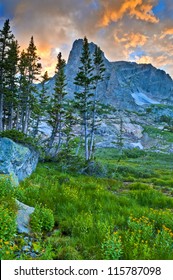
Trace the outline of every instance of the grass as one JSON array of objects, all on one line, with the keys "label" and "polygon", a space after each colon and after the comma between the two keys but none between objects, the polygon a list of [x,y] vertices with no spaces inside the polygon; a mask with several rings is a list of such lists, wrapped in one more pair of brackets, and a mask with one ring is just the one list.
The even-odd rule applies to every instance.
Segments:
[{"label": "grass", "polygon": [[[37,208],[31,223],[34,241],[32,245],[37,251],[37,255],[35,259],[106,259],[173,259],[173,221],[172,217],[173,203],[172,192],[173,194],[173,182],[172,178],[173,170],[173,155],[141,152],[133,150],[132,153],[124,152],[121,158],[116,150],[107,148],[97,151],[97,160],[99,163],[94,170],[95,174],[91,176],[80,174],[72,169],[64,169],[67,171],[63,173],[60,164],[54,163],[40,163],[34,173],[28,178],[23,181],[13,194],[13,196],[22,202]],[[10,254],[10,258],[14,259],[18,258],[16,253],[23,246],[19,244],[18,239],[14,239]],[[106,176],[103,178],[96,175],[100,173],[98,169],[102,166],[106,166]],[[34,257],[23,253],[20,258],[25,259],[31,259]],[[3,259],[8,258],[7,250],[4,249]],[[14,249],[14,245],[19,247]]]},{"label": "grass", "polygon": [[157,138],[157,140],[159,140],[163,142],[164,141],[171,143],[173,142],[173,133],[169,131],[162,130],[158,128],[151,126],[145,126],[144,128],[144,132],[147,132],[149,136],[151,136],[153,138]]}]

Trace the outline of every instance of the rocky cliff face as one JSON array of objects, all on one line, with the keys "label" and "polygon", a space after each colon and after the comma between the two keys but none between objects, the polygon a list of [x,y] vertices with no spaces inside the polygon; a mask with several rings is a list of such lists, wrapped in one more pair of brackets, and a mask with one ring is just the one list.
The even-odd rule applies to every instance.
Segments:
[{"label": "rocky cliff face", "polygon": [[[155,68],[150,64],[140,64],[129,62],[122,61],[116,62],[109,62],[105,57],[104,53],[102,53],[103,58],[106,70],[105,73],[105,77],[102,83],[100,83],[98,91],[98,96],[102,103],[106,104],[110,104],[118,108],[132,110],[141,110],[147,106],[153,104],[166,104],[173,105],[173,82],[170,76],[163,71]],[[81,56],[83,40],[79,39],[74,42],[69,57],[66,68],[67,84],[67,90],[69,98],[73,98],[73,93],[78,90],[74,84],[74,79],[78,71],[78,67],[80,66],[80,56]],[[50,94],[53,89],[54,85],[54,78],[52,78],[48,84]],[[92,56],[95,48],[95,43],[90,43],[90,50]]]},{"label": "rocky cliff face", "polygon": [[[115,110],[110,112],[106,115],[98,116],[99,122],[96,132],[96,147],[115,147],[120,133],[120,111],[123,124],[123,143],[126,148],[131,147],[129,148],[137,147],[141,149],[145,148],[157,150],[156,149],[173,152],[173,138],[171,132],[166,132],[165,127],[169,124],[161,121],[167,118],[173,122],[173,81],[170,76],[163,71],[155,68],[150,64],[140,64],[122,61],[116,62],[109,62],[103,52],[102,54],[105,66],[104,80],[99,84],[98,95],[100,102],[104,104],[113,106]],[[78,71],[80,64],[80,58],[83,44],[83,40],[79,39],[74,42],[66,67],[67,86],[68,98],[73,99],[74,93],[77,89],[74,83],[74,79]],[[51,95],[54,87],[54,76],[47,84],[49,94]],[[94,43],[89,44],[91,55],[93,55],[95,47]],[[78,135],[77,129],[75,129],[75,134]]]},{"label": "rocky cliff face", "polygon": [[0,138],[0,174],[8,174],[12,176],[15,181],[16,185],[20,181],[29,176],[35,169],[37,165],[38,161],[38,156],[39,156],[37,152],[22,145],[17,144],[11,140],[7,138]]}]

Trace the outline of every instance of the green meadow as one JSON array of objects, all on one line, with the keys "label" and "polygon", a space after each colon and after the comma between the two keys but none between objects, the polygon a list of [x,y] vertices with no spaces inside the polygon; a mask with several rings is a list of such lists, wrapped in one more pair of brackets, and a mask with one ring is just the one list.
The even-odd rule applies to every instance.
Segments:
[{"label": "green meadow", "polygon": [[[0,235],[1,259],[73,260],[153,260],[157,259],[168,260],[173,260],[173,155],[140,151],[140,150],[127,150],[120,156],[116,149],[98,149],[96,155],[96,162],[88,168],[80,167],[80,160],[74,159],[70,163],[52,162],[39,163],[35,172],[17,187],[13,187],[9,178],[4,176],[0,180]],[[35,208],[30,221],[32,242],[30,246],[35,253],[34,257],[28,252],[21,250],[26,245],[26,236],[16,232],[16,218],[17,208],[15,202],[16,197],[20,201]]]}]

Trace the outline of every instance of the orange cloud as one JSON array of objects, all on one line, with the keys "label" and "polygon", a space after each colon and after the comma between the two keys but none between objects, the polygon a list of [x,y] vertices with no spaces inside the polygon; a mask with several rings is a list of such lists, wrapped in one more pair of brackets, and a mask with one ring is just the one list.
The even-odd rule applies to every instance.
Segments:
[{"label": "orange cloud", "polygon": [[12,29],[21,46],[21,50],[28,47],[31,36],[33,35],[43,67],[43,71],[48,70],[50,75],[53,75],[57,59],[56,59],[58,48],[62,53],[63,57],[67,59],[72,44],[75,39],[82,38],[86,35],[89,41],[92,41],[101,47],[110,61],[128,60],[135,57],[135,48],[140,46],[141,51],[146,55],[141,58],[137,56],[138,50],[134,60],[140,63],[152,63],[154,66],[169,70],[173,78],[173,68],[170,63],[173,59],[173,46],[172,41],[173,31],[172,18],[173,0],[166,0],[164,4],[164,9],[159,12],[157,10],[157,15],[153,13],[153,8],[159,4],[159,0],[62,0],[36,0],[1,0],[6,12],[6,16],[12,17]]},{"label": "orange cloud", "polygon": [[134,17],[140,20],[153,23],[157,23],[159,21],[158,19],[153,13],[152,9],[154,5],[155,1],[149,0],[124,0],[122,4],[122,1],[118,1],[120,5],[119,6],[110,1],[109,2],[105,1],[105,4],[103,1],[103,16],[100,23],[100,26],[104,27],[109,25],[110,22],[113,21],[115,22],[121,19],[125,14],[130,15],[130,17]]},{"label": "orange cloud", "polygon": [[139,33],[135,33],[131,32],[130,34],[124,34],[122,38],[119,38],[116,33],[114,36],[115,42],[120,43],[122,43],[126,49],[138,47],[136,46],[143,46],[146,42],[148,37],[144,35]]},{"label": "orange cloud", "polygon": [[136,62],[140,64],[147,64],[151,63],[154,66],[158,68],[163,68],[167,65],[169,65],[169,61],[170,62],[168,57],[163,55],[161,55],[157,57],[147,56],[143,56],[139,58],[136,57]]},{"label": "orange cloud", "polygon": [[163,31],[161,37],[159,38],[163,39],[166,35],[173,35],[173,28],[171,27],[172,28],[168,28]]},{"label": "orange cloud", "polygon": [[137,63],[143,64],[147,64],[152,63],[152,57],[148,56],[143,56],[136,60]]}]

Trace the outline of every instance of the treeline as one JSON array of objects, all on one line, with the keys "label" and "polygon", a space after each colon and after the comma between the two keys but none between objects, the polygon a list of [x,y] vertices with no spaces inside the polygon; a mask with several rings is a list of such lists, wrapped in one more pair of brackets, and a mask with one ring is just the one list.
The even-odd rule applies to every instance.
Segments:
[{"label": "treeline", "polygon": [[[0,31],[0,133],[9,130],[15,130],[36,138],[39,136],[39,125],[44,118],[51,127],[51,135],[46,141],[46,153],[56,155],[64,148],[69,153],[71,145],[70,144],[73,138],[73,126],[80,123],[81,131],[80,140],[78,144],[78,151],[83,145],[85,153],[85,159],[88,161],[94,157],[95,130],[96,128],[96,118],[99,106],[97,91],[99,84],[103,79],[105,69],[100,48],[96,46],[94,54],[91,58],[87,37],[83,41],[83,47],[78,72],[73,83],[77,85],[78,91],[74,93],[74,101],[69,101],[66,97],[66,80],[65,69],[66,63],[60,52],[57,57],[57,63],[55,71],[55,85],[50,97],[47,93],[48,89],[46,84],[49,79],[47,71],[42,75],[42,67],[40,62],[40,58],[32,36],[27,49],[20,52],[19,44],[11,30],[9,20],[6,20],[3,27]],[[36,85],[39,81],[41,86]]]}]

